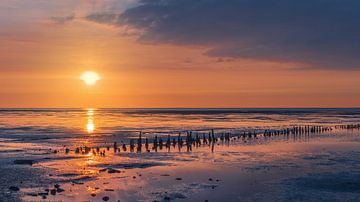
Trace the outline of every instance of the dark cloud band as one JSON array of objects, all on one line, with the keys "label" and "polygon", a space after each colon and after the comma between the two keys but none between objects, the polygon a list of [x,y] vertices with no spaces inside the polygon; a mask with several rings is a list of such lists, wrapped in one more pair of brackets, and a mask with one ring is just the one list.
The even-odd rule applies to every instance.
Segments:
[{"label": "dark cloud band", "polygon": [[194,44],[207,46],[212,49],[205,54],[215,57],[249,58],[258,59],[303,62],[315,67],[324,68],[360,69],[360,1],[352,0],[224,0],[144,0],[137,6],[131,8],[122,13],[98,13],[87,16],[88,20],[120,26],[126,26],[142,30],[138,41],[153,43],[167,43],[183,45]]}]

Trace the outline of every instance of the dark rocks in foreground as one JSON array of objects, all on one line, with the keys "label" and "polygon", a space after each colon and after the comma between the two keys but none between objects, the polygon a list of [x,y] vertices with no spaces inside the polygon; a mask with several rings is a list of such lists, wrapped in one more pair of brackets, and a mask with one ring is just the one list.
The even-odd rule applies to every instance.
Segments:
[{"label": "dark rocks in foreground", "polygon": [[23,165],[31,165],[31,167],[34,163],[34,161],[33,160],[29,160],[23,159],[25,160],[14,160],[13,162],[14,164]]},{"label": "dark rocks in foreground", "polygon": [[20,189],[18,187],[14,186],[10,186],[9,189],[11,191],[19,191]]}]

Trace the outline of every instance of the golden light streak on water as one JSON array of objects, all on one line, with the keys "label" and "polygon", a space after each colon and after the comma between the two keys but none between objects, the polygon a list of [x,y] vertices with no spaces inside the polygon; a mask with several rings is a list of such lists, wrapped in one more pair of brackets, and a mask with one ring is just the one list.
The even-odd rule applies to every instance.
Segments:
[{"label": "golden light streak on water", "polygon": [[90,134],[94,133],[95,129],[94,118],[94,109],[91,109],[91,108],[87,110],[87,118],[86,131]]}]

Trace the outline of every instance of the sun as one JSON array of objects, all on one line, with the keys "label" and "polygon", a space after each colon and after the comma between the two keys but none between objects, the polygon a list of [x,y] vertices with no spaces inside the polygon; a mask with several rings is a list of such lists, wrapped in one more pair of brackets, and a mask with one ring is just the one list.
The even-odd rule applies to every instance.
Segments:
[{"label": "sun", "polygon": [[91,71],[87,71],[83,73],[80,77],[80,79],[84,81],[86,85],[92,86],[96,84],[97,81],[101,79],[99,75],[95,72]]}]

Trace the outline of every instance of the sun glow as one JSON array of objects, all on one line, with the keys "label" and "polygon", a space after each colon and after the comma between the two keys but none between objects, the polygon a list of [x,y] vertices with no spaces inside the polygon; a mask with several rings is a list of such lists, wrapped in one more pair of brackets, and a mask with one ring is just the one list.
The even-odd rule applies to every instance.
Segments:
[{"label": "sun glow", "polygon": [[91,71],[87,71],[83,73],[80,78],[82,80],[86,83],[85,84],[90,86],[95,85],[97,81],[101,79],[99,75],[95,72]]}]

